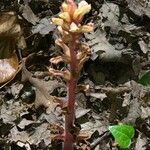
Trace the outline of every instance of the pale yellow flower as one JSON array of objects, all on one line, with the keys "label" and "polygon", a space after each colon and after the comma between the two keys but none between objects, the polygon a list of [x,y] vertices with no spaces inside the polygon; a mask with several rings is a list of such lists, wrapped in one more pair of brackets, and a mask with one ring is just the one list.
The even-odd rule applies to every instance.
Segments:
[{"label": "pale yellow flower", "polygon": [[68,31],[73,32],[75,32],[80,33],[80,32],[84,33],[93,31],[94,27],[94,24],[92,23],[90,23],[86,25],[81,26],[80,23],[77,27],[77,23],[76,25],[73,21],[70,26],[70,30]]},{"label": "pale yellow flower", "polygon": [[68,4],[64,2],[63,2],[61,6],[63,12],[67,12],[68,8]]},{"label": "pale yellow flower", "polygon": [[60,33],[63,34],[63,31],[62,26],[58,26],[57,28]]},{"label": "pale yellow flower", "polygon": [[61,26],[58,26],[57,28],[59,32],[63,35],[69,36],[69,32],[68,32],[64,30],[63,30]]},{"label": "pale yellow flower", "polygon": [[67,3],[64,2],[61,7],[62,8],[62,12],[68,12],[70,16],[72,16],[74,12],[77,7],[75,2],[71,2],[67,4]]},{"label": "pale yellow flower", "polygon": [[68,12],[63,12],[59,14],[59,17],[66,21],[67,22],[71,22],[71,20],[70,16]]},{"label": "pale yellow flower", "polygon": [[64,21],[62,20],[64,19],[56,18],[52,18],[52,22],[55,24],[59,26],[63,26]]},{"label": "pale yellow flower", "polygon": [[80,22],[82,21],[83,16],[91,10],[91,5],[86,2],[85,0],[81,1],[78,5],[78,8],[75,2],[71,0],[70,1],[68,0],[68,3],[63,2],[61,9],[62,7],[62,9],[59,15],[59,18],[52,18],[52,22],[57,25],[60,26],[59,29],[62,34],[63,34],[63,30],[66,31],[74,32],[78,33],[83,32],[83,33],[85,32],[89,32],[93,31],[93,24],[89,24],[81,26]]},{"label": "pale yellow flower", "polygon": [[80,29],[73,21],[70,26],[70,30],[68,31],[73,32],[79,32],[80,30]]},{"label": "pale yellow flower", "polygon": [[91,5],[89,4],[85,1],[81,1],[78,5],[78,8],[74,11],[73,18],[74,20],[78,20],[81,21],[84,15],[88,13],[91,9]]},{"label": "pale yellow flower", "polygon": [[84,33],[88,32],[92,32],[94,28],[94,24],[93,23],[89,23],[86,25],[81,26],[80,30],[82,30],[80,31]]}]

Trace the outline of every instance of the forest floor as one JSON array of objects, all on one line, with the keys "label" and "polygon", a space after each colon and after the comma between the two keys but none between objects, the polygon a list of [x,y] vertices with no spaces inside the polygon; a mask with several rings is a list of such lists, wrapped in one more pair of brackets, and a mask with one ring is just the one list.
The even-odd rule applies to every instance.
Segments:
[{"label": "forest floor", "polygon": [[[92,51],[92,56],[85,64],[82,70],[78,84],[83,85],[88,88],[82,92],[78,92],[76,96],[76,124],[84,133],[88,133],[87,140],[77,144],[75,149],[84,150],[88,149],[95,150],[120,150],[113,137],[108,131],[108,127],[112,125],[116,125],[120,123],[124,124],[128,124],[134,127],[135,133],[131,144],[130,149],[135,150],[150,150],[150,4],[149,0],[85,0],[92,5],[92,10],[84,17],[84,22],[92,22],[96,25],[93,33],[83,34],[82,41],[87,43],[90,47]],[[7,51],[12,54],[12,46],[14,53],[16,38],[13,32],[19,24],[21,28],[21,38],[25,38],[21,42],[22,49],[21,54],[24,59],[26,68],[29,72],[28,73],[22,72],[22,65],[20,56],[17,49],[11,60],[0,59],[0,150],[60,150],[62,145],[62,141],[52,140],[52,138],[57,131],[58,126],[63,126],[64,122],[63,116],[58,114],[59,108],[54,109],[54,105],[50,103],[49,98],[45,95],[65,97],[67,90],[65,83],[62,78],[56,78],[49,75],[47,68],[54,67],[57,69],[61,69],[66,66],[63,63],[57,66],[53,66],[49,60],[61,52],[61,48],[54,44],[58,36],[57,28],[49,22],[51,18],[59,13],[62,0],[36,0],[7,0],[5,1],[0,1],[0,58]],[[12,21],[14,16],[7,12],[14,12],[17,17],[18,24],[14,21]],[[15,68],[7,68],[8,63]],[[9,36],[10,41],[6,42]],[[4,28],[8,28],[5,33]],[[81,0],[75,0],[78,2]],[[5,27],[3,24],[5,21]]]}]

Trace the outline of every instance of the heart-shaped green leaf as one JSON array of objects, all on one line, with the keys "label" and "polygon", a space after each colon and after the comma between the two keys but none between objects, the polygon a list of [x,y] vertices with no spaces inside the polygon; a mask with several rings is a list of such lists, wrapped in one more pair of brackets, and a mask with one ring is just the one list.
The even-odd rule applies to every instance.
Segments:
[{"label": "heart-shaped green leaf", "polygon": [[135,131],[133,127],[129,125],[126,125],[123,124],[119,125],[109,126],[109,131],[111,132],[114,137],[116,142],[118,143],[121,148],[129,148],[129,147],[131,144],[131,137],[132,139],[135,133]]},{"label": "heart-shaped green leaf", "polygon": [[150,71],[147,72],[143,75],[139,81],[139,83],[145,86],[150,87]]}]

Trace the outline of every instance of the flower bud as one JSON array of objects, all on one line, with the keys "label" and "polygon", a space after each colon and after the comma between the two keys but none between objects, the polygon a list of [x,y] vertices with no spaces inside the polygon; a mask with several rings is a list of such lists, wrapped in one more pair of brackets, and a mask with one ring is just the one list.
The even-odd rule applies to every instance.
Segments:
[{"label": "flower bud", "polygon": [[74,1],[68,1],[68,4],[64,2],[61,7],[63,12],[68,12],[70,16],[72,16],[74,12],[77,7]]},{"label": "flower bud", "polygon": [[79,32],[80,29],[73,21],[70,26],[70,30],[68,31],[73,32]]},{"label": "flower bud", "polygon": [[73,19],[76,20],[81,21],[84,15],[88,13],[91,9],[91,5],[89,4],[85,1],[81,1],[78,6],[78,7],[75,11],[73,15]]},{"label": "flower bud", "polygon": [[63,26],[64,21],[62,20],[64,19],[56,18],[52,18],[52,22],[55,24],[59,26]]},{"label": "flower bud", "polygon": [[68,4],[64,2],[63,2],[61,7],[63,12],[67,12],[68,8]]},{"label": "flower bud", "polygon": [[59,16],[61,18],[65,21],[67,22],[71,22],[71,20],[70,16],[68,12],[62,12],[64,13],[60,13]]},{"label": "flower bud", "polygon": [[81,32],[85,33],[88,32],[92,32],[94,28],[94,24],[92,23],[88,23],[90,24],[84,25],[81,27]]}]

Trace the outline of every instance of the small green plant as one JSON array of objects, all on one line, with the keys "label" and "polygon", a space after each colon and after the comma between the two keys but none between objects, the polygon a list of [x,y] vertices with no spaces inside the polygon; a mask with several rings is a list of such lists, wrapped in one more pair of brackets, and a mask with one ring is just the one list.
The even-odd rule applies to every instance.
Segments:
[{"label": "small green plant", "polygon": [[135,132],[135,130],[132,126],[123,124],[119,124],[121,125],[117,125],[109,126],[109,130],[114,137],[116,142],[120,147],[121,148],[129,148],[131,144],[131,140],[134,136]]},{"label": "small green plant", "polygon": [[143,85],[143,86],[150,87],[150,71],[147,72],[140,78],[139,83]]}]

